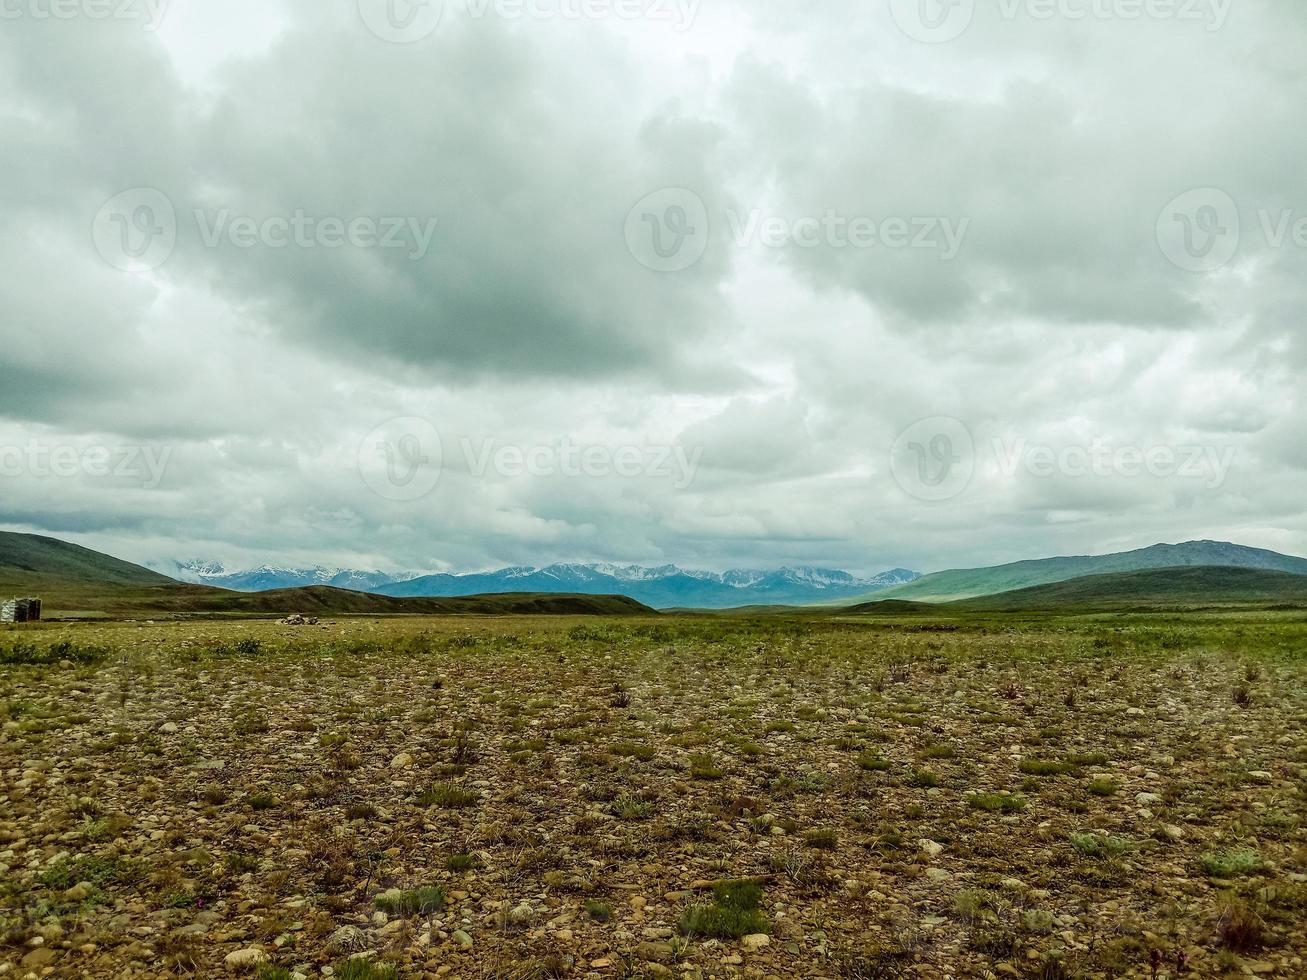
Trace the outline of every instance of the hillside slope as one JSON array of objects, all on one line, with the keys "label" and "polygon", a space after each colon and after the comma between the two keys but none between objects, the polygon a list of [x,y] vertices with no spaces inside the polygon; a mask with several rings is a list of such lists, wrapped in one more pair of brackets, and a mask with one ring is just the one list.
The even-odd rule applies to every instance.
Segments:
[{"label": "hillside slope", "polygon": [[945,602],[1005,592],[1094,575],[1186,566],[1252,568],[1307,576],[1307,559],[1224,542],[1196,541],[1176,545],[1162,544],[1139,550],[1102,556],[1060,557],[1025,561],[990,567],[944,571],[927,575],[917,581],[860,597],[870,601],[889,598],[930,602]]},{"label": "hillside slope", "polygon": [[40,586],[56,586],[74,583],[93,583],[102,585],[148,587],[170,584],[172,580],[161,574],[131,563],[61,540],[39,535],[0,531],[0,591],[10,584],[27,584],[34,588]]},{"label": "hillside slope", "polygon": [[563,615],[653,615],[655,611],[636,601],[622,596],[520,593],[460,598],[396,598],[321,586],[256,593],[240,593],[214,587],[179,583],[151,570],[57,539],[36,535],[0,532],[0,596],[41,596],[46,618],[71,617],[149,618],[193,615],[280,616],[296,612],[311,615],[499,615],[522,614]]},{"label": "hillside slope", "polygon": [[1307,576],[1261,569],[1230,567],[1191,567],[1187,566],[1097,575],[950,603],[941,608],[952,610],[1005,611],[1045,610],[1068,611],[1171,607],[1211,607],[1245,605],[1286,605],[1307,607]]}]

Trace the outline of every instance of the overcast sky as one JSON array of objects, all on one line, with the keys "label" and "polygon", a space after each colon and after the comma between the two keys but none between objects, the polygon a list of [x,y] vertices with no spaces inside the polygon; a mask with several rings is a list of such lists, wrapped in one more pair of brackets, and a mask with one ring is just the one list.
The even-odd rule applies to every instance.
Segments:
[{"label": "overcast sky", "polygon": [[463,570],[570,559],[714,568],[809,563],[869,572],[899,565],[923,570],[1215,537],[1307,555],[1304,312],[1307,307],[1307,6],[1279,0],[834,0],[429,0],[0,0],[0,528],[51,533],[129,558]]}]

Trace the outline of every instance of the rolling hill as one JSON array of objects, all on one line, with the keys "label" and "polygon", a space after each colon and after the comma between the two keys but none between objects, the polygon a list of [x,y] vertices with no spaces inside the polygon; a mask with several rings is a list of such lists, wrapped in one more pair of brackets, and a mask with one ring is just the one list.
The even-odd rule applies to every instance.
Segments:
[{"label": "rolling hill", "polygon": [[134,564],[61,540],[44,536],[0,531],[0,591],[9,588],[11,583],[36,588],[82,582],[112,586],[145,587],[168,585],[173,581],[166,576]]},{"label": "rolling hill", "polygon": [[1307,576],[1263,569],[1233,567],[1188,566],[1095,575],[950,603],[943,608],[984,611],[1071,610],[1104,610],[1138,608],[1182,608],[1259,605],[1283,605],[1307,607]]},{"label": "rolling hill", "polygon": [[1102,611],[1235,608],[1307,608],[1307,576],[1269,570],[1223,566],[1183,566],[1084,576],[1065,581],[943,603],[893,599],[875,600],[846,608],[847,613],[891,616],[986,612],[1034,612],[1079,613]]},{"label": "rolling hill", "polygon": [[397,598],[322,586],[249,593],[177,582],[161,574],[62,540],[36,535],[0,531],[0,596],[34,595],[43,598],[46,617],[155,617],[203,615],[264,616],[297,613],[324,615],[449,615],[462,614],[629,615],[656,614],[651,608],[624,596],[516,593],[456,598]]},{"label": "rolling hill", "polygon": [[948,602],[1070,580],[1086,576],[1185,566],[1223,566],[1267,570],[1307,576],[1307,559],[1224,542],[1194,541],[1176,545],[1162,544],[1139,550],[1101,556],[1062,557],[1024,561],[990,567],[936,572],[912,582],[860,597],[868,601],[891,598],[927,602]]}]

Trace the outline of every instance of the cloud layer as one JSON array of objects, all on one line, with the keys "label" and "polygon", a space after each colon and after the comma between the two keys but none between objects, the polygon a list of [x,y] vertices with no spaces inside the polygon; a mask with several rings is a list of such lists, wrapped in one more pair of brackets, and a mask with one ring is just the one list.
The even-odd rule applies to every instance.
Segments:
[{"label": "cloud layer", "polygon": [[204,557],[439,569],[585,559],[729,566],[811,562],[867,571],[898,565],[925,569],[1212,536],[1307,554],[1303,387],[1307,190],[1300,108],[1307,100],[1307,14],[1268,0],[1147,7],[1129,3],[985,4],[933,36],[916,3],[615,4],[446,2],[438,22],[390,18],[372,1],[230,3],[219,18],[199,0],[130,5],[105,20],[90,1],[57,18],[31,0],[0,22],[1,204],[0,525],[58,533],[133,559]]}]

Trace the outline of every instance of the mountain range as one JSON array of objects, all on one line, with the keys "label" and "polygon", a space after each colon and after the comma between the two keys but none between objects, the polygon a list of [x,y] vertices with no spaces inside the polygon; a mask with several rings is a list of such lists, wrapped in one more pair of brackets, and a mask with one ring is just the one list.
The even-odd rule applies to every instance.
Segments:
[{"label": "mountain range", "polygon": [[929,574],[906,584],[875,592],[864,597],[867,601],[894,599],[939,603],[1001,593],[1090,576],[1154,569],[1203,566],[1247,568],[1307,575],[1307,559],[1225,542],[1202,540],[1176,544],[1160,544],[1137,550],[1100,556],[1061,557],[1024,561],[983,568],[949,570]]},{"label": "mountain range", "polygon": [[72,543],[40,535],[0,531],[0,596],[38,596],[44,600],[46,618],[92,618],[271,617],[294,613],[373,616],[424,615],[539,615],[602,616],[655,615],[655,610],[625,596],[520,593],[450,598],[396,598],[321,584],[256,592],[239,592],[210,585],[181,582],[163,574]]},{"label": "mountain range", "polygon": [[[1130,611],[1238,608],[1307,610],[1307,559],[1224,542],[1202,541],[1160,545],[1111,555],[1061,557],[934,573],[923,577],[901,569],[867,579],[821,568],[793,568],[774,571],[688,572],[675,566],[555,565],[544,568],[512,568],[483,574],[400,576],[332,569],[231,571],[211,563],[188,563],[184,573],[200,581],[188,582],[67,542],[39,535],[0,532],[0,596],[40,596],[51,618],[142,618],[204,616],[269,616],[297,612],[364,616],[480,614],[656,615],[655,608],[737,609],[754,614],[836,613],[886,616],[985,613]],[[369,591],[339,587],[341,582],[377,584]],[[247,587],[284,583],[308,583],[254,591]],[[215,586],[214,582],[240,582],[247,591]],[[849,593],[870,591],[870,599],[849,598]]]},{"label": "mountain range", "polygon": [[388,573],[323,567],[285,568],[267,565],[247,570],[231,570],[219,563],[196,560],[153,567],[178,580],[249,593],[324,585],[394,597],[448,597],[518,593],[558,593],[588,595],[623,595],[655,608],[685,607],[715,609],[752,605],[805,605],[863,596],[917,580],[921,573],[899,568],[861,578],[844,571],[810,567],[784,568],[769,571],[733,570],[720,573],[684,570],[675,565],[651,567],[635,565],[564,563],[541,567],[511,567],[483,573],[457,574]]}]

